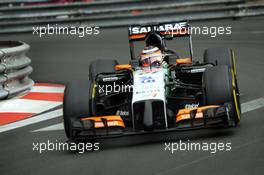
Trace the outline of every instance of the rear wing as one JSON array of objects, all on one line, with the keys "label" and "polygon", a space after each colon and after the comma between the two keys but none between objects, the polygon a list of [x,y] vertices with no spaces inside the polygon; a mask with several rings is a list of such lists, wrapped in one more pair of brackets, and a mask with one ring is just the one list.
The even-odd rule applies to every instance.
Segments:
[{"label": "rear wing", "polygon": [[189,26],[188,22],[184,21],[185,22],[179,22],[165,23],[153,24],[141,26],[139,25],[134,26],[130,26],[128,29],[128,34],[130,42],[131,41],[135,41],[144,40],[147,33],[151,31],[156,31],[160,33],[165,39],[171,39],[175,37],[188,36],[189,36]]},{"label": "rear wing", "polygon": [[159,32],[163,39],[170,40],[174,39],[173,38],[186,36],[189,37],[189,47],[191,60],[193,57],[192,38],[189,31],[190,27],[189,23],[187,21],[183,21],[181,22],[161,23],[156,24],[142,25],[138,25],[130,26],[128,29],[128,35],[130,51],[131,59],[136,59],[134,51],[134,42],[136,41],[140,41],[145,40],[146,35],[150,32],[153,31]]}]

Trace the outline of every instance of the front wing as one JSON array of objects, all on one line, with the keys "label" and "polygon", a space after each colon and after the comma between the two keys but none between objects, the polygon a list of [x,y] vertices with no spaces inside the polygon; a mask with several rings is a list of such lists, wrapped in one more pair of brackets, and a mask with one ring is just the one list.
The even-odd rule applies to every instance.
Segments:
[{"label": "front wing", "polygon": [[136,130],[131,127],[127,127],[121,117],[117,115],[107,116],[86,117],[78,120],[72,120],[72,125],[71,132],[76,140],[85,140],[117,137],[135,135],[146,134],[167,132],[192,130],[199,129],[217,127],[222,126],[224,127],[233,126],[233,120],[230,118],[232,109],[230,104],[225,104],[220,106],[219,105],[205,106],[192,109],[180,109],[177,114],[175,118],[175,126],[170,128],[159,129],[155,129],[151,131]]}]

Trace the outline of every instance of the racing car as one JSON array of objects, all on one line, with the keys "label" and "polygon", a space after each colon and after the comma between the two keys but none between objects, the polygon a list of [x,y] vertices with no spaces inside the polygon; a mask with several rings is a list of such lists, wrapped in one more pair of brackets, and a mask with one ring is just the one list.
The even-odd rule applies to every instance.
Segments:
[{"label": "racing car", "polygon": [[[131,59],[128,64],[118,64],[118,60],[108,59],[99,59],[89,63],[89,80],[76,81],[68,83],[65,89],[63,104],[63,114],[65,133],[69,140],[75,141],[85,139],[93,139],[141,134],[187,130],[215,127],[234,127],[238,125],[241,117],[241,110],[234,51],[229,48],[210,48],[205,50],[202,63],[193,59],[192,38],[189,31],[189,25],[187,21],[182,22],[162,23],[157,24],[129,26],[128,30],[128,34]],[[167,48],[166,44],[169,40],[176,41],[178,37],[183,37],[187,38],[190,56],[186,58],[180,56],[177,52]],[[141,53],[136,53],[135,45],[143,41],[144,47]]]}]

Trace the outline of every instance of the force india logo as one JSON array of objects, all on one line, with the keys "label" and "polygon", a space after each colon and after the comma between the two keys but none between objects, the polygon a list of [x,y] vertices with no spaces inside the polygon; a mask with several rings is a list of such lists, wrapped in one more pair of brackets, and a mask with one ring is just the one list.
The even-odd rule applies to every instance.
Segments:
[{"label": "force india logo", "polygon": [[[183,22],[179,23],[165,24],[164,25],[154,26],[154,30],[157,31],[163,32],[172,31],[178,31],[183,29],[187,29],[187,22]],[[129,28],[130,34],[139,34],[146,33],[150,31],[151,31],[151,27],[149,26],[147,27],[135,27]]]}]

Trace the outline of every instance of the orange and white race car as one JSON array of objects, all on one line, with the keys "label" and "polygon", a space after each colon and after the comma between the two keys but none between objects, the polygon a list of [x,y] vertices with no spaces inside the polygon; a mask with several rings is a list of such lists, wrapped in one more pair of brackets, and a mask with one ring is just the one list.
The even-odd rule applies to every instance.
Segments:
[{"label": "orange and white race car", "polygon": [[[92,139],[130,135],[184,130],[213,127],[234,127],[239,123],[241,116],[241,111],[239,93],[236,75],[235,56],[233,50],[228,48],[210,48],[205,50],[204,55],[203,62],[193,61],[192,39],[188,32],[189,24],[186,22],[173,22],[175,23],[158,24],[142,26],[130,26],[128,32],[131,60],[128,64],[120,65],[116,60],[106,59],[94,60],[89,67],[89,80],[78,81],[69,83],[66,87],[63,105],[63,114],[65,130],[67,137],[74,142],[83,139]],[[179,37],[188,37],[190,56],[189,58],[182,58],[175,51],[171,50],[166,47],[166,42]],[[138,41],[143,41],[144,45],[140,51],[139,56],[135,56],[135,43]]]}]

